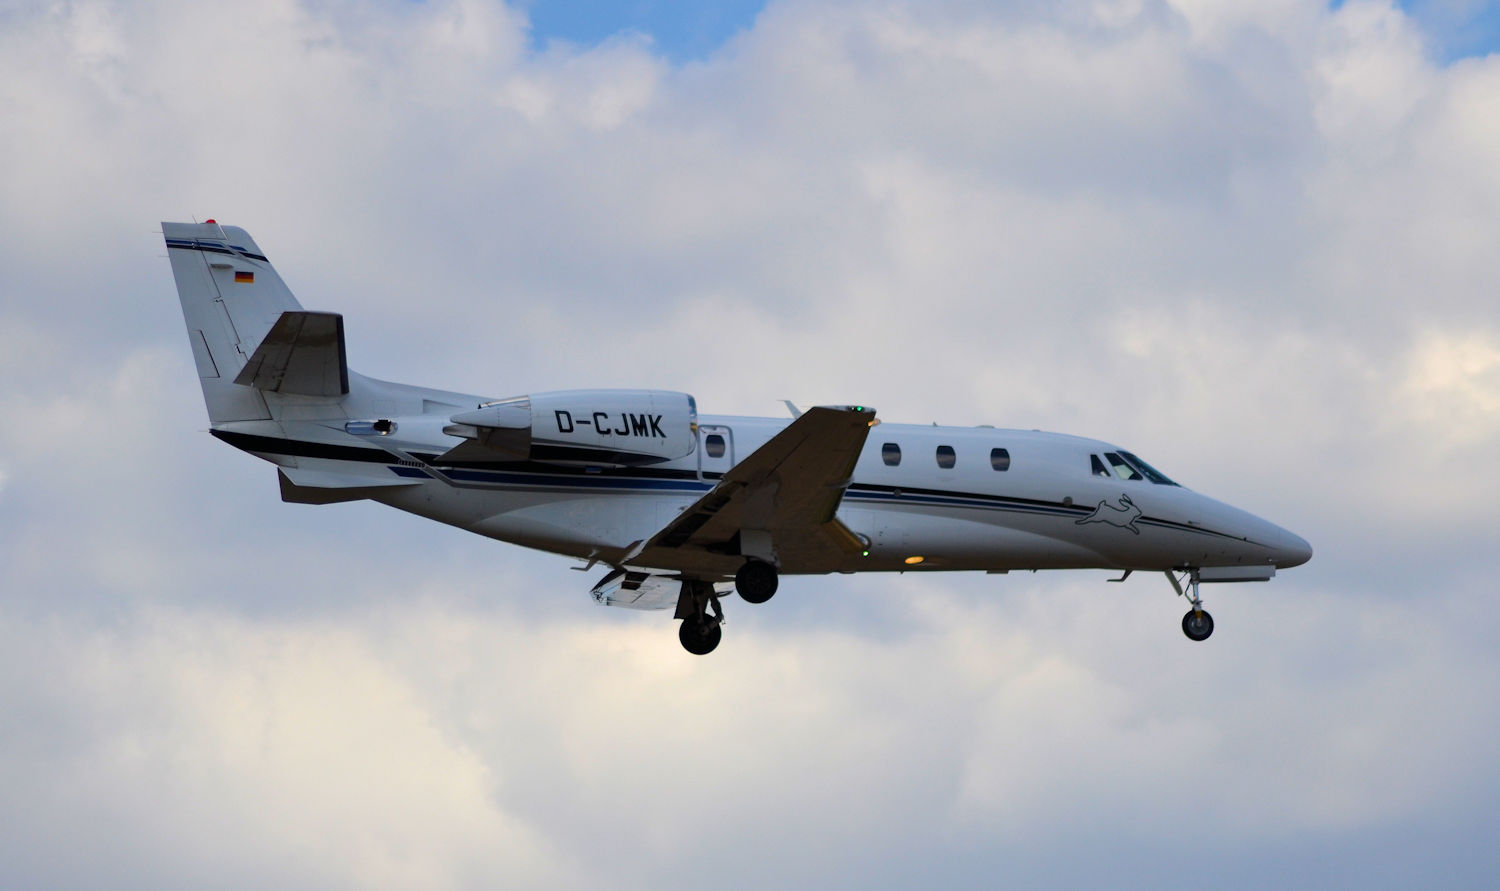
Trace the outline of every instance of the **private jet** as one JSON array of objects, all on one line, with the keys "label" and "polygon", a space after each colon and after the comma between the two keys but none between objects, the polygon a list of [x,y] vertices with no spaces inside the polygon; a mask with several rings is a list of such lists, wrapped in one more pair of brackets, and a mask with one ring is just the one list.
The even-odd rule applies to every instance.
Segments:
[{"label": "private jet", "polygon": [[590,592],[598,604],[635,609],[673,609],[684,649],[706,655],[720,644],[726,595],[759,605],[775,595],[782,574],[1089,569],[1163,574],[1189,605],[1181,629],[1194,642],[1209,638],[1214,624],[1200,597],[1200,583],[1258,582],[1311,559],[1309,543],[1281,527],[1181,486],[1129,450],[1095,439],[1029,430],[882,423],[868,404],[795,407],[783,419],[700,414],[695,397],[681,392],[621,389],[564,390],[494,398],[376,380],[348,369],[342,315],[303,309],[246,230],[209,221],[161,225],[214,437],[275,465],[284,502],[324,505],[366,499],[509,543],[570,557],[603,574]]}]

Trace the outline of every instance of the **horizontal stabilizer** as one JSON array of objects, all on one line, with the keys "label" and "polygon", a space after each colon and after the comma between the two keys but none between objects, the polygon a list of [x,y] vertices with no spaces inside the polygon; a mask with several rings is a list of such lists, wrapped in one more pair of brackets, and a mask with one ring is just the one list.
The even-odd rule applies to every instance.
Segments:
[{"label": "horizontal stabilizer", "polygon": [[333,312],[284,311],[235,379],[235,383],[265,391],[310,396],[341,396],[349,393],[348,374],[342,316]]},{"label": "horizontal stabilizer", "polygon": [[389,480],[358,475],[296,468],[278,467],[282,501],[292,503],[315,504],[328,504],[367,499],[380,492],[422,484],[422,480],[407,478],[393,478]]}]

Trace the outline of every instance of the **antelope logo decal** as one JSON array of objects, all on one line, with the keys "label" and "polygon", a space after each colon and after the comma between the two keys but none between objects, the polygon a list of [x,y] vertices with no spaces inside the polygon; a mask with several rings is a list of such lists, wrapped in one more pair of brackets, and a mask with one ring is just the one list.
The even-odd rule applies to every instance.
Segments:
[{"label": "antelope logo decal", "polygon": [[1140,534],[1134,523],[1142,514],[1141,510],[1135,506],[1127,494],[1122,494],[1119,499],[1120,506],[1110,505],[1107,500],[1101,500],[1092,515],[1074,521],[1078,526],[1092,523],[1102,523],[1127,529],[1134,534]]}]

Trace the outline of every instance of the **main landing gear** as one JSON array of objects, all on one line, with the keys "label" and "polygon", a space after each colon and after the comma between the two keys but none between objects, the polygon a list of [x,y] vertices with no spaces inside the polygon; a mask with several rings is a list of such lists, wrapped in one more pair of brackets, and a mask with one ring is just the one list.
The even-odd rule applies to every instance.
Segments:
[{"label": "main landing gear", "polygon": [[736,590],[740,597],[748,603],[757,604],[766,602],[776,593],[778,586],[778,576],[776,568],[770,563],[756,559],[750,559],[745,562],[736,574],[735,580]]},{"label": "main landing gear", "polygon": [[[724,617],[718,594],[712,582],[700,580],[683,580],[675,617],[682,620],[679,629],[679,639],[685,650],[695,655],[705,655],[713,651],[721,640]],[[744,601],[755,604],[764,603],[774,595],[778,587],[778,572],[772,563],[750,558],[741,567],[735,577],[736,591]]]},{"label": "main landing gear", "polygon": [[685,650],[694,655],[705,655],[713,651],[721,640],[724,617],[717,592],[711,582],[696,580],[684,580],[679,598],[676,617],[682,620],[679,630],[679,639]]},{"label": "main landing gear", "polygon": [[1186,589],[1173,571],[1168,571],[1166,575],[1179,596],[1187,597],[1192,607],[1184,616],[1181,623],[1184,634],[1193,641],[1204,641],[1211,635],[1214,629],[1214,623],[1211,615],[1202,608],[1202,601],[1199,595],[1199,571],[1195,568],[1188,570],[1187,576],[1183,581],[1187,582]]}]

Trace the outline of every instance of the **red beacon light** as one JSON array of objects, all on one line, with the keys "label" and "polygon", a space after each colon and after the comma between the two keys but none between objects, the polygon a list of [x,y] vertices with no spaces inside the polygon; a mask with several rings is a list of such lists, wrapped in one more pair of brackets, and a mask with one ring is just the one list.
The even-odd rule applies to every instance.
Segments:
[{"label": "red beacon light", "polygon": [[217,223],[215,219],[210,218],[205,221],[206,224],[213,224],[217,225]]}]

